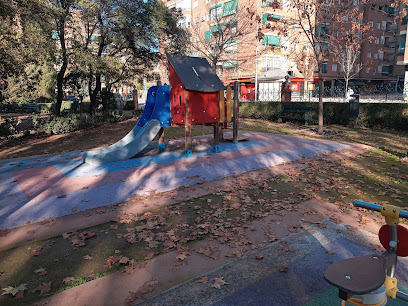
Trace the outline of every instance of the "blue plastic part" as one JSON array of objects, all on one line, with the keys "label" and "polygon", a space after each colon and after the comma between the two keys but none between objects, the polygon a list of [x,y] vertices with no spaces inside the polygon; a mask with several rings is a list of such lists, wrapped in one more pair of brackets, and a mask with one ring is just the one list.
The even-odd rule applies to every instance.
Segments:
[{"label": "blue plastic part", "polygon": [[232,142],[235,144],[238,144],[238,140],[236,140]]},{"label": "blue plastic part", "polygon": [[171,125],[170,104],[169,89],[169,85],[164,85],[162,86],[157,86],[157,89],[155,97],[155,103],[150,119],[155,119],[159,121],[161,125],[161,127],[168,127]]},{"label": "blue plastic part", "polygon": [[220,151],[220,146],[218,145],[213,145],[213,150],[211,150],[215,153],[221,152]]},{"label": "blue plastic part", "polygon": [[188,157],[192,157],[192,150],[185,150],[185,156]]},{"label": "blue plastic part", "polygon": [[165,143],[161,144],[159,142],[158,148],[159,146],[159,151],[164,151],[166,146]]},{"label": "blue plastic part", "polygon": [[149,88],[147,95],[145,106],[143,110],[143,112],[137,124],[137,126],[143,127],[151,118],[155,107],[157,94],[158,86],[153,86]]}]

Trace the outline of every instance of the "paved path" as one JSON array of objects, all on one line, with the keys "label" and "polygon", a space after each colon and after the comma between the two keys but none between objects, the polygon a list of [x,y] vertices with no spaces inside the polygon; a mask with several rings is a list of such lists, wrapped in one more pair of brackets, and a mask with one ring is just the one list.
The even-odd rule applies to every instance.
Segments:
[{"label": "paved path", "polygon": [[220,153],[215,154],[211,153],[211,137],[194,137],[194,155],[188,159],[184,154],[184,142],[179,140],[171,141],[167,144],[168,150],[162,153],[150,155],[156,150],[157,143],[150,145],[145,153],[127,161],[111,163],[99,166],[92,166],[82,163],[81,153],[76,153],[19,160],[0,163],[0,229],[14,228],[29,223],[37,222],[50,218],[58,217],[93,208],[124,202],[134,195],[147,195],[151,192],[163,192],[205,181],[210,181],[253,170],[265,168],[300,159],[334,151],[349,149],[351,145],[339,143],[265,134],[244,132],[239,137],[249,139],[238,144],[222,143]]},{"label": "paved path", "polygon": [[[136,305],[212,305],[216,306],[231,305],[278,305],[287,306],[306,305],[311,306],[340,305],[342,300],[337,297],[337,289],[329,285],[323,278],[324,272],[331,263],[347,258],[379,253],[369,248],[367,242],[378,238],[368,232],[360,231],[355,233],[348,231],[346,226],[334,224],[328,220],[324,220],[327,224],[327,228],[320,228],[315,225],[307,227],[304,231],[288,236],[281,241],[270,244],[262,250],[254,250],[245,256],[199,276],[142,302]],[[396,274],[400,289],[408,293],[408,260],[402,258],[398,264]],[[204,276],[211,280],[215,278],[223,277],[229,284],[217,290],[209,285],[213,282],[205,283],[197,282]],[[285,253],[278,248],[282,241],[293,250]],[[386,305],[406,305],[406,301],[397,300],[391,301]],[[288,268],[287,272],[280,272],[280,268]],[[254,256],[261,256],[263,260],[257,260]],[[335,252],[329,255],[328,251]]]},{"label": "paved path", "polygon": [[[287,212],[283,215],[271,215],[254,221],[243,229],[251,244],[233,248],[214,239],[205,239],[189,245],[189,253],[182,266],[176,258],[179,254],[176,250],[161,255],[137,265],[133,274],[114,273],[59,293],[45,299],[48,306],[92,305],[124,305],[131,301],[145,305],[302,305],[314,306],[340,305],[336,290],[323,279],[324,272],[331,263],[340,259],[376,253],[369,245],[378,243],[378,237],[371,232],[378,232],[380,224],[376,222],[375,216],[367,215],[367,224],[361,225],[358,221],[359,211],[353,210],[346,214],[341,212],[336,205],[315,200],[310,200],[298,205],[298,209]],[[397,277],[400,290],[408,291],[408,260],[401,258],[398,263]],[[211,287],[214,278],[223,277],[229,284],[217,289]],[[288,229],[303,221],[312,224],[292,234]],[[211,247],[218,259],[211,258],[202,254],[201,250]],[[228,254],[242,248],[246,250],[241,258],[232,257]],[[334,214],[342,224],[335,224],[325,218]],[[271,232],[279,241],[266,244]],[[389,305],[404,305],[404,302],[392,301]],[[153,283],[152,292],[145,287],[148,283]],[[208,283],[197,282],[204,277],[209,279]],[[288,268],[288,272],[278,272],[283,267]],[[351,226],[360,230],[356,231],[347,230]]]}]

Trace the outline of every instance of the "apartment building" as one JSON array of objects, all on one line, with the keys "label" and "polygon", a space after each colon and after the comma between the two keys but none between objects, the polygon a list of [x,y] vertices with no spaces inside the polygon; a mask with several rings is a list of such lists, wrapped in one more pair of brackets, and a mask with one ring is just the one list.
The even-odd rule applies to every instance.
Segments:
[{"label": "apartment building", "polygon": [[[313,61],[311,56],[312,51],[302,29],[293,21],[296,13],[290,0],[168,0],[166,5],[182,9],[184,16],[179,25],[186,28],[192,33],[192,39],[197,42],[203,40],[210,44],[220,23],[216,16],[221,16],[225,19],[224,23],[235,23],[238,31],[241,22],[253,13],[260,18],[253,18],[252,23],[247,22],[247,32],[231,41],[229,45],[217,64],[217,73],[225,84],[237,80],[241,82],[241,94],[243,99],[255,99],[254,90],[256,85],[260,94],[264,90],[271,92],[279,90],[279,84],[287,74],[291,75],[293,95],[299,94],[304,91],[305,78],[309,84],[310,90],[314,88],[313,83],[317,83],[317,65]],[[404,70],[401,59],[401,52],[405,50],[406,36],[406,19],[404,25],[398,25],[394,23],[395,9],[390,5],[392,1],[380,0],[372,0],[367,4],[361,5],[358,0],[353,3],[361,12],[359,20],[348,20],[355,17],[344,16],[344,22],[359,22],[370,26],[369,33],[373,40],[362,40],[360,54],[353,72],[352,85],[359,85],[380,87],[387,86],[396,87],[404,78]],[[323,70],[324,86],[331,88],[342,88],[344,84],[344,69],[328,51],[324,58]],[[194,56],[202,56],[212,50],[197,49],[190,52]],[[316,27],[330,27],[330,24],[316,25]],[[312,68],[311,74],[306,72]]]}]

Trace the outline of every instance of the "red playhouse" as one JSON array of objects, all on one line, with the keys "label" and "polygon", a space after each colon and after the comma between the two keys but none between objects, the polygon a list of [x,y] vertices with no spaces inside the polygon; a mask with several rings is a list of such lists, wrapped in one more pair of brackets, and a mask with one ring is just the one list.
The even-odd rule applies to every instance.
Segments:
[{"label": "red playhouse", "polygon": [[233,142],[237,144],[238,98],[238,81],[234,86],[234,104],[232,108],[231,87],[227,87],[227,100],[224,96],[225,88],[213,69],[205,58],[167,55],[169,64],[170,98],[171,126],[177,126],[181,125],[185,127],[185,152],[187,156],[192,156],[192,144],[191,129],[193,124],[205,124],[214,126],[214,139],[213,152],[219,152],[219,139],[222,134],[222,126],[228,122],[233,121]]}]

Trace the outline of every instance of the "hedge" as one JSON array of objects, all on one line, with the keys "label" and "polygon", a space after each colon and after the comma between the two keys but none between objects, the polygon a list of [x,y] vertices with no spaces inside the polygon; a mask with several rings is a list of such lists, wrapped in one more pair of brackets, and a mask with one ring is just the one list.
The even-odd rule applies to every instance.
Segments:
[{"label": "hedge", "polygon": [[[53,103],[35,103],[39,105],[39,109],[37,111],[28,109],[25,108],[25,104],[9,103],[0,103],[0,113],[51,113],[53,112],[55,108],[55,104]],[[61,110],[62,111],[69,111],[74,110],[73,107],[73,102],[71,101],[62,101]],[[83,111],[86,112],[89,106],[90,102],[84,102],[82,103]]]},{"label": "hedge", "polygon": [[[399,130],[408,130],[408,103],[360,103],[360,110],[357,125],[370,128],[389,128]],[[277,121],[279,112],[287,102],[261,102],[241,102],[239,111],[242,118],[262,119],[272,121]],[[328,102],[324,102],[324,124],[333,124],[348,125],[350,121],[349,114],[349,103]],[[313,110],[310,122],[312,124],[317,124],[318,120],[318,103],[308,102],[290,102],[291,105],[313,106]]]}]

